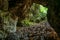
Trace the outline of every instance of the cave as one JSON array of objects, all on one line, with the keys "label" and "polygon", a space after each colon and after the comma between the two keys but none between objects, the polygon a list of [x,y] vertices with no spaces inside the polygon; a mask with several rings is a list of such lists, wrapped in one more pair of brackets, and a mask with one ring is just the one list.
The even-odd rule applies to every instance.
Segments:
[{"label": "cave", "polygon": [[[18,0],[17,1],[16,0],[11,0],[9,1],[9,5],[8,8],[10,8],[11,9],[12,7],[15,7],[17,3],[18,4],[18,3],[22,3],[23,5],[18,6],[20,7],[20,11],[18,10],[18,14],[20,12],[20,14],[22,14],[22,15],[20,15],[20,18],[24,19],[25,16],[26,16],[26,11],[28,11],[29,7],[31,6],[32,3],[38,3],[38,4],[41,4],[45,6],[48,8],[48,14],[47,14],[48,21],[50,24],[55,30],[58,34],[60,36],[60,1],[59,0],[33,0],[33,1],[32,0],[26,0],[24,1],[24,0],[20,0],[20,2],[18,2]],[[21,10],[23,10],[21,11]],[[12,1],[12,2],[11,1]],[[21,2],[22,1],[22,2]],[[12,3],[12,4],[11,3]],[[19,15],[18,16],[19,16]]]},{"label": "cave", "polygon": [[[34,1],[28,1],[28,0],[25,0],[26,2],[22,2],[24,4],[24,7],[22,7],[23,10],[22,11],[23,11],[22,13],[24,14],[25,12],[24,12],[27,9],[28,10],[28,7],[30,7],[32,3],[42,4],[44,6],[48,8],[47,20],[48,19],[48,21],[50,24],[55,30],[58,33],[58,35],[60,35],[60,12],[59,12],[60,11],[60,5],[59,5],[60,4],[58,0],[53,0],[53,1],[52,0],[34,0]],[[28,7],[25,8],[25,9],[23,9],[25,7],[25,5],[27,6],[28,5]],[[23,17],[22,14],[21,17]],[[23,1],[23,0],[22,0]],[[18,3],[17,4],[18,4]],[[25,3],[25,4],[24,3]],[[24,10],[24,11],[23,11]]]}]

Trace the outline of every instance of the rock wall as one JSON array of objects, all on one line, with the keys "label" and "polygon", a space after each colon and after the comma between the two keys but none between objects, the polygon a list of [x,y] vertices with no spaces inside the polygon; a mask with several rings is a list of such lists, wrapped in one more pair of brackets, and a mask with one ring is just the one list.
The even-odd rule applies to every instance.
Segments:
[{"label": "rock wall", "polygon": [[[48,12],[47,16],[48,20],[51,25],[54,29],[55,29],[56,33],[57,31],[60,36],[60,30],[59,32],[60,24],[60,1],[58,0],[32,0],[34,1],[30,0],[19,0],[21,1],[17,0],[18,1],[14,0],[12,2],[12,0],[2,0],[4,1],[0,0],[0,6],[1,4],[0,9],[3,10],[7,10],[11,12],[13,16],[14,14],[15,15],[19,17],[21,21],[22,20],[26,17],[26,14],[30,7],[33,2],[36,3],[42,4],[43,5],[47,7],[48,7]],[[14,4],[16,4],[13,8],[13,5],[10,9],[9,7],[11,6],[8,6],[8,1],[10,4],[10,1],[13,3],[14,1]],[[11,18],[13,19],[14,17]],[[16,1],[16,2],[15,3],[15,1]],[[8,10],[8,8],[9,8],[9,9]]]},{"label": "rock wall", "polygon": [[48,21],[58,34],[60,37],[60,28],[59,30],[60,26],[60,20],[59,22],[60,18],[60,11],[59,13],[60,9],[60,5],[59,7],[60,3],[59,4],[58,0],[52,0],[54,1],[50,0],[48,6],[49,4],[48,9],[48,14],[47,15]]},{"label": "rock wall", "polygon": [[51,26],[47,23],[49,22],[45,22],[43,23],[38,24],[28,27],[23,27],[19,29],[16,29],[18,30],[14,33],[9,33],[6,38],[6,40],[59,40],[57,33],[56,33],[52,27],[49,27]]}]

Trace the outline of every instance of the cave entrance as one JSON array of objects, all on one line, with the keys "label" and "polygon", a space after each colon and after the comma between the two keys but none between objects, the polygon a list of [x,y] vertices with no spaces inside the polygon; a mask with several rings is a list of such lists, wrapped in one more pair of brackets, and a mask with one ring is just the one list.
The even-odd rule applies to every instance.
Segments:
[{"label": "cave entrance", "polygon": [[30,8],[27,14],[25,15],[27,16],[22,22],[22,24],[26,26],[27,25],[33,25],[35,23],[39,23],[44,21],[47,22],[47,14],[48,8],[43,6],[44,5],[33,3]]},{"label": "cave entrance", "polygon": [[[31,15],[34,16],[32,17],[33,19],[35,18],[35,20],[34,21],[38,23],[39,21],[42,21],[46,19],[47,20],[47,11],[48,11],[48,8],[43,6],[44,5],[33,3],[30,9],[30,13],[33,13]],[[33,17],[35,17],[33,18]]]}]

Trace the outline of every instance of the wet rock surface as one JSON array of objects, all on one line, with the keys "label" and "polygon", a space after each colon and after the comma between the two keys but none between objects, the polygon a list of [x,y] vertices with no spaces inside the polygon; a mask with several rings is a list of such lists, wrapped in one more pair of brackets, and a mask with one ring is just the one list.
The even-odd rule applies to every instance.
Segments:
[{"label": "wet rock surface", "polygon": [[49,27],[51,26],[47,24],[49,23],[40,23],[42,24],[38,24],[30,27],[23,27],[20,29],[19,29],[14,33],[9,33],[5,39],[6,40],[58,40],[58,38],[57,34],[52,27]]}]

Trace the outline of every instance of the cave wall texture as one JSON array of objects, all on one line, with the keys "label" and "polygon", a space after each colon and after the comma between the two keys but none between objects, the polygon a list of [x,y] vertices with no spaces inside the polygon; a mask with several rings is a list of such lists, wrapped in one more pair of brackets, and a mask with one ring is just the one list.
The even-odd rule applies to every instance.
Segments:
[{"label": "cave wall texture", "polygon": [[[59,4],[60,0],[2,0],[4,1],[0,0],[0,6],[1,4],[0,9],[7,10],[13,14],[11,15],[15,15],[19,17],[21,21],[22,20],[26,17],[27,12],[32,4],[35,3],[41,4],[47,7],[48,7],[48,14],[47,15],[48,21],[55,30],[57,33],[58,31],[58,35],[60,35],[60,29],[59,31],[60,25],[60,2]],[[17,15],[17,13],[18,13],[18,14]]]}]

